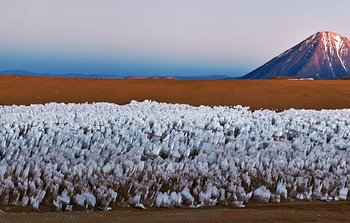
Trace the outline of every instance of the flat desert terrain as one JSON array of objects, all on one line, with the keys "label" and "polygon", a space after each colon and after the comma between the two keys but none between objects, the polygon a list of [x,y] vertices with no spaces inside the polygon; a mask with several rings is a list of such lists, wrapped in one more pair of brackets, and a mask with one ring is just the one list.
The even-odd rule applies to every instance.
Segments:
[{"label": "flat desert terrain", "polygon": [[173,223],[194,223],[235,222],[239,223],[241,222],[254,223],[258,222],[269,223],[282,223],[317,222],[321,223],[338,222],[349,222],[350,218],[349,209],[350,205],[346,202],[333,203],[319,202],[296,202],[290,202],[278,204],[254,204],[242,209],[232,208],[223,208],[179,209],[175,208],[167,209],[162,208],[146,210],[141,210],[133,208],[127,209],[119,209],[109,212],[94,211],[88,212],[32,212],[29,210],[16,209],[9,213],[0,215],[0,222],[23,223],[21,222],[36,223],[60,223],[64,222],[91,223],[99,222],[116,223],[142,222],[149,223],[160,223],[164,222]]},{"label": "flat desert terrain", "polygon": [[154,100],[159,102],[176,103],[182,103],[194,105],[225,105],[230,106],[239,105],[248,106],[252,109],[265,109],[284,110],[289,108],[306,109],[333,109],[350,108],[350,80],[233,80],[219,80],[215,81],[199,80],[179,80],[159,79],[153,80],[143,79],[92,79],[45,77],[29,77],[10,75],[2,75],[0,78],[0,105],[11,105],[15,104],[20,105],[39,104],[51,102],[81,103],[88,102],[110,102],[120,104],[126,104],[133,100],[141,101],[146,100]]}]

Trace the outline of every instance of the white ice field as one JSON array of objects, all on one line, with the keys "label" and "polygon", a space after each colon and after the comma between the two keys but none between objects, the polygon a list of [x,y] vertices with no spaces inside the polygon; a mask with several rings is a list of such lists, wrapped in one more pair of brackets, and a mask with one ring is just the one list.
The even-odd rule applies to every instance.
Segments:
[{"label": "white ice field", "polygon": [[195,207],[225,205],[242,207],[253,199],[262,202],[280,202],[284,200],[347,200],[350,180],[350,110],[328,110],[318,111],[293,109],[278,113],[270,110],[252,111],[242,107],[193,107],[188,105],[168,104],[145,101],[141,103],[135,102],[122,106],[107,103],[85,104],[54,104],[23,106],[0,106],[0,208],[7,205],[28,206],[37,209],[44,205],[61,210],[70,210],[80,208],[109,210],[115,206],[160,207]]}]

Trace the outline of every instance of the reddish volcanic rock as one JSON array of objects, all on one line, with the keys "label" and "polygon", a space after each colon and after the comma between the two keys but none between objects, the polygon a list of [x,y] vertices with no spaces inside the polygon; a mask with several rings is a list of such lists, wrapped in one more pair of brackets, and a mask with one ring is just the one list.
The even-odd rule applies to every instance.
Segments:
[{"label": "reddish volcanic rock", "polygon": [[285,76],[293,78],[345,78],[350,77],[350,40],[333,32],[318,32],[292,48],[284,52],[270,61],[243,77],[243,79],[263,79],[270,78],[274,76]]}]

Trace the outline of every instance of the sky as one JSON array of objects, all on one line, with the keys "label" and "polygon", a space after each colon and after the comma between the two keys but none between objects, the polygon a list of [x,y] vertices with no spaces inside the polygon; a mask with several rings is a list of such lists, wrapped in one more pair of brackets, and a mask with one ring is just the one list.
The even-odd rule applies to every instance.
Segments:
[{"label": "sky", "polygon": [[318,31],[333,31],[350,38],[349,16],[350,0],[348,0],[235,0],[87,0],[0,0],[0,70],[26,70],[34,72],[59,74],[70,73],[115,75],[116,76],[138,76],[153,75],[174,76],[221,75],[240,76],[249,72]]}]

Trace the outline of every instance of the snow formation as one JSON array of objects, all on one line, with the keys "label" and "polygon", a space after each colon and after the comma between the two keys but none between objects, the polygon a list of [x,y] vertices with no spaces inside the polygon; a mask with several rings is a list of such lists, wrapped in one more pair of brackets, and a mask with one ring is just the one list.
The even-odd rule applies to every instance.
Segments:
[{"label": "snow formation", "polygon": [[168,104],[146,101],[141,103],[135,102],[122,106],[107,103],[85,104],[54,104],[23,106],[0,106],[0,205],[30,206],[38,210],[42,204],[60,210],[72,210],[79,208],[109,210],[116,206],[133,206],[141,208],[154,207],[196,207],[222,205],[243,207],[248,201],[253,199],[263,202],[279,202],[285,199],[316,200],[348,200],[350,149],[350,110],[327,110],[319,111],[291,109],[280,113],[268,110],[250,111],[243,107],[193,107],[188,105]]}]

